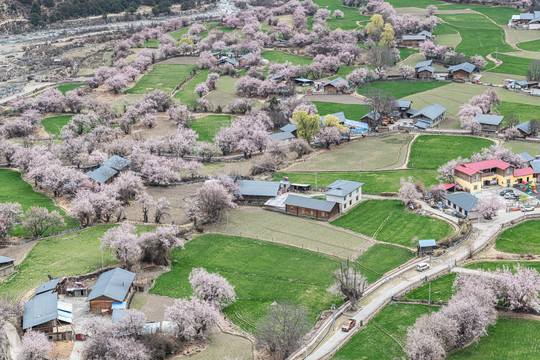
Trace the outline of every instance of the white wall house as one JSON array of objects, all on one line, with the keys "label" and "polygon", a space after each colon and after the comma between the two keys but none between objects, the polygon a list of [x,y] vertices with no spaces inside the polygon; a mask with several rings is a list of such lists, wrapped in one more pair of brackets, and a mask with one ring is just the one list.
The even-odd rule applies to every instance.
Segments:
[{"label": "white wall house", "polygon": [[362,197],[362,187],[364,183],[342,180],[337,180],[331,184],[326,187],[330,189],[325,193],[327,201],[335,202],[339,204],[340,212],[342,213],[353,207],[356,204],[361,201]]}]

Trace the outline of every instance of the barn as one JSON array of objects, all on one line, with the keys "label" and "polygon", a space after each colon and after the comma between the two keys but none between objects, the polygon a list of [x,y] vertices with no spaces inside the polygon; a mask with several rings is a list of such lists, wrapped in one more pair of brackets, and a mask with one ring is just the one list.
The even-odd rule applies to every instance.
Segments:
[{"label": "barn", "polygon": [[309,217],[324,220],[330,220],[339,214],[339,204],[335,202],[294,195],[290,194],[284,202],[286,213],[296,215]]}]

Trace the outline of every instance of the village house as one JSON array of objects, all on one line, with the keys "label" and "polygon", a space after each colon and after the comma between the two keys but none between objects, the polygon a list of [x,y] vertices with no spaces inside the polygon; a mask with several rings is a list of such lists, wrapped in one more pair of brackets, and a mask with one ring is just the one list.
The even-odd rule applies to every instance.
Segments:
[{"label": "village house", "polygon": [[423,129],[430,128],[437,126],[439,123],[445,119],[446,108],[436,103],[431,105],[427,106],[421,110],[414,113],[411,117],[413,120],[415,127]]},{"label": "village house", "polygon": [[403,35],[401,41],[402,44],[408,46],[417,46],[426,41],[427,40],[426,36],[422,35]]},{"label": "village house", "polygon": [[[535,173],[535,180],[536,182],[540,181],[540,159],[536,159],[532,161],[531,162],[530,164]],[[538,185],[537,183],[536,185]]]},{"label": "village house", "polygon": [[433,253],[437,246],[436,243],[435,239],[429,239],[425,240],[418,240],[418,243],[417,250],[419,254],[429,254]]},{"label": "village house", "polygon": [[459,213],[471,220],[476,219],[480,216],[475,210],[478,202],[478,198],[471,194],[466,192],[457,192],[459,193],[448,194],[444,196],[445,200],[445,204],[450,208]]},{"label": "village house", "polygon": [[364,122],[367,122],[370,128],[375,128],[379,123],[379,122],[382,118],[381,114],[373,110],[363,116],[360,120]]},{"label": "village house", "polygon": [[280,73],[282,74],[277,74],[269,78],[269,80],[273,80],[277,82],[281,82],[286,80],[286,74],[284,73]]},{"label": "village house", "polygon": [[520,133],[521,138],[522,137],[526,137],[533,136],[537,133],[536,132],[531,125],[530,121],[529,121],[518,124],[513,128],[517,129]]},{"label": "village house", "polygon": [[127,170],[131,163],[131,160],[126,159],[117,155],[114,155],[104,162],[101,166],[94,170],[86,173],[87,176],[101,185],[109,183],[123,170]]},{"label": "village house", "polygon": [[32,330],[45,333],[49,340],[59,341],[66,340],[71,340],[73,336],[73,331],[71,324],[73,321],[73,313],[72,304],[58,301],[58,294],[50,291],[38,294],[31,300],[24,303],[23,326],[23,331],[32,328]]},{"label": "village house", "polygon": [[540,11],[535,11],[533,12],[529,12],[523,13],[516,15],[512,15],[508,25],[510,27],[516,27],[533,30],[540,29]]},{"label": "village house", "polygon": [[6,276],[10,274],[14,271],[14,267],[15,259],[8,257],[0,255],[0,277]]},{"label": "village house", "polygon": [[289,194],[285,200],[284,203],[286,213],[296,215],[309,217],[324,220],[330,220],[339,214],[339,204],[335,202],[311,198],[297,195]]},{"label": "village house", "polygon": [[338,113],[328,114],[320,117],[321,121],[320,125],[322,128],[325,124],[324,121],[327,116],[333,116],[337,118],[339,123],[339,124],[343,125],[348,119],[345,118],[344,112],[340,112]]},{"label": "village house", "polygon": [[405,118],[403,117],[407,117],[407,112],[411,109],[412,101],[402,100],[396,100],[396,105],[397,111],[401,112],[400,113],[400,117]]},{"label": "village house", "polygon": [[237,61],[239,67],[244,67],[246,62],[248,61],[251,56],[254,56],[254,54],[250,52],[246,54],[239,57]]},{"label": "village house", "polygon": [[34,294],[35,296],[46,292],[52,292],[59,293],[60,291],[60,283],[65,281],[65,278],[59,278],[53,279],[40,285],[36,290]]},{"label": "village house", "polygon": [[295,137],[297,137],[297,126],[289,123],[289,124],[286,125],[280,128],[280,129],[282,132],[286,132],[290,133]]},{"label": "village house", "polygon": [[523,152],[521,153],[516,154],[520,156],[530,165],[535,159],[535,157],[526,152]]},{"label": "village house", "polygon": [[86,300],[90,303],[90,311],[96,313],[110,312],[112,307],[113,303],[121,303],[126,301],[132,286],[132,284],[136,274],[120,268],[116,268],[101,274],[96,283],[91,289],[90,293]]},{"label": "village house", "polygon": [[450,78],[464,80],[468,80],[476,68],[476,66],[470,63],[467,62],[456,65],[450,66],[448,69]]},{"label": "village house", "polygon": [[489,132],[495,132],[500,130],[500,126],[502,121],[504,118],[504,116],[485,114],[478,114],[475,118],[482,127],[482,131]]},{"label": "village house", "polygon": [[431,66],[433,60],[425,60],[427,61],[422,61],[417,63],[414,68],[415,70],[415,74],[417,78],[430,78],[434,75],[435,69],[435,68]]},{"label": "village house", "polygon": [[433,37],[432,33],[426,30],[424,30],[420,32],[416,35],[423,36],[424,36],[428,39],[432,39]]},{"label": "village house", "polygon": [[273,133],[269,135],[270,140],[273,142],[284,141],[289,140],[295,138],[295,137],[292,133],[283,131],[281,132]]},{"label": "village house", "polygon": [[350,87],[350,85],[348,81],[340,77],[334,79],[327,83],[322,86],[324,92],[331,93],[335,93],[337,92],[337,88],[336,86],[339,82],[343,82],[347,83],[348,87]]},{"label": "village house", "polygon": [[327,201],[335,202],[339,204],[339,211],[344,212],[347,208],[351,208],[362,200],[362,187],[364,183],[357,182],[344,180],[337,180],[326,187],[331,190],[328,190],[325,194]]},{"label": "village house", "polygon": [[240,200],[248,203],[252,203],[263,204],[268,200],[278,195],[280,191],[281,186],[279,182],[262,181],[244,180],[237,180],[236,183],[241,188],[233,193],[241,195],[242,199]]},{"label": "village house", "polygon": [[296,78],[294,79],[295,85],[304,86],[302,87],[313,85],[313,80],[302,78]]}]

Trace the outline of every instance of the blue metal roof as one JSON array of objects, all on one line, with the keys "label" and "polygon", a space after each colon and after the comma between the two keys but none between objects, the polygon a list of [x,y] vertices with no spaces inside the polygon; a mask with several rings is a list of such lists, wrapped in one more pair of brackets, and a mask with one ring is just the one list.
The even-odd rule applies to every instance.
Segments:
[{"label": "blue metal roof", "polygon": [[114,155],[111,157],[103,163],[103,165],[108,166],[113,169],[119,171],[123,170],[125,168],[131,164],[131,160],[126,159],[117,155]]},{"label": "blue metal roof", "polygon": [[87,176],[100,184],[104,183],[117,174],[118,174],[118,171],[106,165],[103,165],[97,169],[90,172],[86,173]]},{"label": "blue metal roof", "polygon": [[240,187],[239,193],[243,196],[277,196],[280,188],[280,182],[261,181],[243,180],[238,180],[237,183]]},{"label": "blue metal roof", "polygon": [[285,76],[285,73],[280,73],[282,74],[278,74],[271,77],[270,80],[276,80],[281,78]]},{"label": "blue metal roof", "polygon": [[415,66],[415,68],[420,68],[428,66],[432,66],[431,65],[433,61],[434,60],[425,60],[427,61],[422,61],[417,63]]},{"label": "blue metal roof", "polygon": [[336,202],[329,201],[316,199],[302,196],[294,195],[290,194],[287,198],[284,203],[286,205],[297,206],[315,210],[317,210],[329,212],[333,209],[336,204]]},{"label": "blue metal roof", "polygon": [[288,132],[292,133],[292,132],[297,130],[297,126],[293,124],[288,124],[284,126],[279,129],[283,131],[284,132]]},{"label": "blue metal roof", "polygon": [[365,184],[358,182],[343,180],[340,179],[335,181],[326,187],[331,189],[324,194],[331,195],[341,197],[343,197],[351,193]]},{"label": "blue metal roof", "polygon": [[526,162],[530,162],[536,159],[535,158],[535,157],[526,152],[521,152],[523,153],[516,154],[522,157]]},{"label": "blue metal roof", "polygon": [[327,85],[331,85],[335,86],[338,82],[342,81],[346,82],[349,87],[350,85],[350,83],[346,80],[341,77],[339,77],[337,78],[332,80],[328,83],[324,85],[326,86]]},{"label": "blue metal roof", "polygon": [[13,262],[16,260],[9,257],[7,257],[0,255],[0,264],[9,263],[9,262]]},{"label": "blue metal roof", "polygon": [[483,114],[479,114],[474,118],[481,124],[499,126],[502,121],[504,117],[504,116],[495,115]]},{"label": "blue metal roof", "polygon": [[27,329],[33,327],[46,323],[52,320],[57,319],[58,315],[58,299],[56,293],[46,292],[36,296],[31,300],[24,303],[23,325],[23,329]]},{"label": "blue metal roof", "polygon": [[294,136],[292,133],[288,132],[281,132],[277,133],[274,133],[269,135],[271,141],[277,141],[289,139],[294,138]]},{"label": "blue metal roof", "polygon": [[427,240],[418,240],[418,244],[420,248],[425,247],[432,247],[436,246],[436,242],[435,239],[429,239]]},{"label": "blue metal roof", "polygon": [[529,135],[532,133],[532,128],[531,130],[530,122],[529,121],[518,124],[514,127],[519,130],[520,130],[526,134]]},{"label": "blue metal roof", "polygon": [[420,41],[424,41],[426,40],[426,36],[420,35],[403,35],[402,40],[405,41],[411,40]]},{"label": "blue metal roof", "polygon": [[435,120],[436,119],[447,111],[448,110],[444,107],[440,105],[435,103],[426,107],[414,114],[414,117],[423,116],[431,120]]},{"label": "blue metal roof", "polygon": [[324,120],[326,117],[327,116],[332,115],[330,116],[334,116],[338,118],[338,122],[341,124],[342,124],[347,120],[345,117],[344,112],[340,112],[338,113],[328,114],[321,117],[321,123],[324,124]]},{"label": "blue metal roof", "polygon": [[435,68],[431,66],[425,66],[418,69],[418,71],[419,73],[425,71],[427,71],[433,74],[435,72]]},{"label": "blue metal roof", "polygon": [[451,66],[447,69],[452,73],[456,71],[461,70],[471,73],[475,70],[476,66],[470,63],[467,62],[456,65]]},{"label": "blue metal roof", "polygon": [[136,274],[120,268],[116,268],[106,272],[101,275],[96,283],[92,288],[90,293],[86,300],[89,301],[97,298],[101,296],[104,296],[117,301],[124,301],[127,294],[136,275]]},{"label": "blue metal roof", "polygon": [[36,289],[35,294],[36,295],[46,292],[50,291],[56,288],[60,280],[60,278],[57,278],[42,284]]}]

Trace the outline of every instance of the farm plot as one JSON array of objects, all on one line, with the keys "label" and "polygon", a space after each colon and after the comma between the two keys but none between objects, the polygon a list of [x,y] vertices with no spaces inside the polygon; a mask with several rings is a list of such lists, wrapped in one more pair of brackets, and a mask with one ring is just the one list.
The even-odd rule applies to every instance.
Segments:
[{"label": "farm plot", "polygon": [[405,160],[407,146],[413,137],[410,135],[399,134],[386,137],[368,138],[347,143],[334,148],[330,151],[324,151],[320,153],[294,165],[287,169],[289,171],[346,171],[375,170],[395,168],[401,166]]},{"label": "farm plot", "polygon": [[329,309],[332,303],[338,304],[343,301],[327,291],[332,282],[331,274],[339,267],[338,259],[309,251],[253,239],[213,234],[207,234],[196,238],[185,245],[185,249],[175,249],[172,254],[172,270],[160,276],[152,289],[151,293],[177,298],[190,296],[192,292],[188,279],[189,274],[193,268],[203,267],[212,272],[216,272],[225,277],[234,286],[238,300],[224,310],[225,314],[244,330],[252,331],[253,327],[265,314],[274,301],[288,301],[305,306],[308,310],[311,321],[315,321],[322,309]]},{"label": "farm plot", "polygon": [[524,142],[520,141],[509,141],[505,143],[505,146],[512,150],[515,153],[527,152],[530,154],[540,154],[540,144]]},{"label": "farm plot", "polygon": [[79,87],[87,85],[84,83],[75,83],[73,84],[65,84],[57,86],[56,88],[64,95],[66,94],[66,92],[73,90]]},{"label": "farm plot", "polygon": [[372,283],[381,278],[383,274],[405,263],[413,257],[413,253],[406,249],[386,244],[375,244],[359,256],[356,260],[360,266],[360,272],[366,276],[368,283]]},{"label": "farm plot", "polygon": [[[22,299],[25,294],[41,283],[48,281],[47,273],[54,277],[82,275],[96,270],[101,267],[101,255],[99,238],[114,225],[104,225],[90,228],[72,233],[39,240],[37,244],[19,266],[17,271],[5,282],[0,284],[0,296],[12,296],[17,299]],[[104,257],[105,265],[114,264],[116,260],[113,253],[109,251],[104,251]],[[137,227],[140,232],[153,230],[153,227]]]},{"label": "farm plot", "polygon": [[415,94],[442,87],[450,84],[451,83],[434,81],[432,82],[370,82],[365,84],[358,88],[357,92],[362,95],[366,95],[370,89],[377,90],[393,95],[395,99],[400,99],[411,96]]},{"label": "farm plot", "polygon": [[[79,225],[77,221],[66,214],[64,210],[56,206],[50,198],[41,193],[35,192],[31,186],[23,180],[20,173],[12,170],[4,169],[0,169],[0,203],[11,202],[16,202],[20,203],[25,213],[31,206],[45,207],[50,211],[57,210],[64,218],[66,226],[52,229],[46,232],[46,234],[54,232],[77,227]],[[28,236],[30,235],[19,226],[10,233],[13,236]]]},{"label": "farm plot", "polygon": [[481,78],[481,82],[485,84],[505,85],[508,83],[507,79],[513,79],[517,81],[527,80],[525,76],[522,76],[513,74],[509,74],[490,72],[485,72],[485,71],[481,73],[482,77]]},{"label": "farm plot", "polygon": [[397,192],[401,186],[400,181],[401,178],[407,178],[411,176],[416,180],[423,182],[426,187],[440,182],[435,178],[439,175],[436,171],[428,170],[389,170],[387,171],[351,171],[339,172],[335,171],[317,172],[281,172],[273,175],[273,180],[281,180],[284,176],[288,176],[291,182],[307,184],[314,186],[324,187],[338,179],[364,182],[363,191],[366,193]]},{"label": "farm plot", "polygon": [[220,129],[223,126],[229,126],[231,123],[231,115],[209,115],[204,117],[196,119],[190,122],[189,125],[190,128],[196,131],[199,136],[198,141],[212,142],[215,135]]},{"label": "farm plot", "polygon": [[61,115],[59,116],[55,116],[46,118],[42,120],[41,124],[46,132],[52,135],[60,135],[60,131],[64,126],[68,124],[71,119],[73,115]]},{"label": "farm plot", "polygon": [[158,89],[162,90],[167,93],[169,93],[175,89],[178,85],[189,79],[192,73],[197,67],[196,65],[178,64],[162,64],[160,65],[154,65],[151,70],[140,79],[135,86],[130,89],[126,90],[126,93],[131,94],[143,94]]},{"label": "farm plot", "polygon": [[525,42],[518,43],[517,46],[518,47],[523,50],[532,51],[536,51],[534,52],[540,51],[540,39],[536,39],[538,40],[534,40]]},{"label": "farm plot", "polygon": [[223,109],[229,105],[239,98],[236,95],[236,90],[235,86],[237,79],[233,77],[229,76],[222,76],[217,80],[216,85],[216,89],[212,91],[204,97],[215,107],[220,105]]},{"label": "farm plot", "polygon": [[516,103],[504,101],[499,105],[498,105],[493,109],[498,113],[506,117],[503,121],[503,125],[505,125],[505,122],[510,115],[515,115],[521,122],[525,122],[533,119],[538,118],[538,114],[540,114],[540,106],[537,105],[523,104]]},{"label": "farm plot", "polygon": [[508,253],[527,254],[540,254],[540,220],[530,220],[508,229],[503,232],[497,240],[495,248],[499,251]]},{"label": "farm plot", "polygon": [[[180,29],[168,34],[176,40],[179,40],[187,34],[190,28],[189,27],[185,27],[185,28]],[[157,48],[159,44],[158,40],[154,40],[150,40],[145,42],[141,47]]]},{"label": "farm plot", "polygon": [[340,112],[344,112],[345,117],[351,120],[359,121],[369,110],[365,105],[357,104],[348,104],[325,102],[318,102],[314,101],[313,103],[317,108],[319,115],[322,116],[329,114]]},{"label": "farm plot", "polygon": [[[369,246],[369,241],[361,236],[357,236],[338,227],[332,226],[325,222],[268,211],[255,207],[241,207],[231,212],[228,221],[228,234],[256,238],[267,241],[273,241],[345,258],[353,256]],[[227,233],[227,219],[223,219],[221,223],[211,230],[222,233]]]},{"label": "farm plot", "polygon": [[436,39],[437,44],[455,48],[456,47],[458,46],[461,41],[461,38],[459,34],[441,34],[443,35],[438,35]]},{"label": "farm plot", "polygon": [[397,244],[409,247],[416,247],[414,240],[423,239],[440,239],[452,233],[452,227],[443,221],[432,218],[411,213],[406,211],[403,202],[396,200],[368,200],[361,203],[347,213],[336,220],[330,223],[374,238],[380,241]]},{"label": "farm plot", "polygon": [[504,62],[499,66],[490,70],[491,72],[511,74],[525,76],[530,64],[533,60],[525,58],[501,54],[497,54],[498,58]]},{"label": "farm plot", "polygon": [[333,360],[344,360],[385,359],[398,359],[405,358],[405,353],[401,345],[406,343],[407,328],[413,325],[420,316],[439,310],[434,306],[397,303],[392,303],[384,308],[374,319],[369,322],[365,328],[361,330],[356,334],[334,355]]},{"label": "farm plot", "polygon": [[296,55],[289,54],[282,51],[276,50],[269,50],[261,53],[261,56],[266,59],[271,63],[284,63],[287,61],[295,65],[309,65],[314,61],[310,58]]},{"label": "farm plot", "polygon": [[192,78],[185,83],[185,84],[172,96],[180,101],[182,105],[187,105],[192,109],[194,108],[195,102],[199,97],[194,91],[195,87],[199,84],[205,82],[209,74],[209,70],[202,70]]},{"label": "farm plot", "polygon": [[493,145],[493,141],[485,139],[472,137],[458,136],[432,135],[421,135],[413,142],[410,153],[408,167],[412,168],[427,169],[435,169],[451,160],[460,156],[464,158],[469,158],[472,154],[480,152],[482,149]]}]

